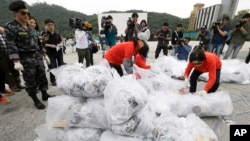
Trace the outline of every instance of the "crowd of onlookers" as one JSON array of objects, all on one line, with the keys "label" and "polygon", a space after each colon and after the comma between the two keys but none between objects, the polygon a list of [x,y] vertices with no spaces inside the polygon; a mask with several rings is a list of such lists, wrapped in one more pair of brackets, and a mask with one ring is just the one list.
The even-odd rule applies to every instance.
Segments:
[{"label": "crowd of onlookers", "polygon": [[[44,20],[45,31],[41,31],[36,18],[31,15],[24,1],[14,1],[9,6],[9,10],[13,12],[14,20],[0,28],[0,67],[1,83],[0,89],[1,93],[12,95],[24,88],[33,101],[35,106],[39,109],[44,109],[45,105],[36,97],[39,89],[42,94],[42,100],[45,101],[54,96],[47,93],[48,87],[48,81],[46,74],[44,60],[49,69],[53,69],[65,64],[63,58],[67,45],[75,46],[78,58],[78,63],[84,64],[88,67],[94,64],[93,55],[98,49],[98,43],[92,38],[92,25],[87,21],[83,21],[80,26],[75,30],[74,39],[66,40],[55,28],[56,23],[51,19]],[[227,25],[230,20],[229,16],[224,16],[210,27],[202,26],[195,39],[199,41],[199,45],[193,47],[189,44],[191,37],[183,37],[182,24],[177,24],[175,29],[171,30],[168,23],[164,22],[158,31],[153,34],[153,38],[158,41],[155,51],[155,59],[158,59],[161,50],[166,57],[171,49],[171,55],[175,57],[179,60],[189,61],[185,75],[185,82],[190,82],[192,94],[196,92],[196,83],[198,76],[205,72],[211,72],[211,78],[205,88],[199,95],[203,95],[206,93],[214,92],[218,87],[221,65],[220,56],[223,52],[224,45],[228,43],[228,47],[223,59],[228,59],[232,53],[232,59],[236,59],[239,52],[250,35],[250,13],[246,13],[242,18],[241,22],[231,29]],[[100,37],[100,43],[101,47],[104,51],[103,56],[107,61],[111,67],[116,69],[120,76],[124,75],[123,66],[127,74],[132,74],[134,65],[146,69],[152,68],[147,62],[149,47],[147,43],[151,34],[150,30],[145,19],[138,21],[139,13],[133,13],[127,22],[127,26],[124,31],[125,35],[120,37],[120,42],[117,42],[117,29],[113,21],[113,17],[110,15],[104,18],[101,24]],[[52,86],[56,86],[56,77],[50,71],[49,80]],[[5,97],[0,94],[0,103],[9,103],[10,101]],[[211,59],[215,60],[213,69],[208,69],[206,65],[211,65]],[[23,77],[26,86],[22,86],[20,77]],[[246,58],[245,62],[248,63],[250,59],[250,52]],[[191,69],[195,70],[191,75],[189,80],[189,74]],[[4,85],[8,84],[9,88]],[[229,33],[230,29],[233,32]],[[216,57],[212,54],[218,55]]]}]

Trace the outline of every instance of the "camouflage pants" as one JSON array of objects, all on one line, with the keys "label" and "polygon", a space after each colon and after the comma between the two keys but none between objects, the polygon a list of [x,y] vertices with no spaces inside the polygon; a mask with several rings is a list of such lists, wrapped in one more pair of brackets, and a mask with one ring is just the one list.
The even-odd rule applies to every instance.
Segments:
[{"label": "camouflage pants", "polygon": [[46,75],[45,68],[43,61],[43,55],[38,52],[34,52],[32,53],[20,53],[20,61],[24,68],[23,73],[23,78],[25,82],[26,88],[26,90],[30,96],[37,93],[37,88],[40,90],[47,90],[48,88],[48,83]]}]

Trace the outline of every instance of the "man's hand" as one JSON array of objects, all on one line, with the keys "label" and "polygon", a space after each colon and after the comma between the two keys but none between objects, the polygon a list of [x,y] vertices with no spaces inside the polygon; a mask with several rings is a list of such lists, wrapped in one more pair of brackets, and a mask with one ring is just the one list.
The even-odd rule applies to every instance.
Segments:
[{"label": "man's hand", "polygon": [[22,71],[23,69],[23,65],[19,62],[21,61],[15,61],[14,64],[14,69],[18,71]]},{"label": "man's hand", "polygon": [[193,94],[200,96],[204,96],[208,93],[204,90],[200,90],[202,91],[199,91]]},{"label": "man's hand", "polygon": [[46,54],[44,57],[47,64],[48,66],[50,64],[50,60],[48,56]]}]

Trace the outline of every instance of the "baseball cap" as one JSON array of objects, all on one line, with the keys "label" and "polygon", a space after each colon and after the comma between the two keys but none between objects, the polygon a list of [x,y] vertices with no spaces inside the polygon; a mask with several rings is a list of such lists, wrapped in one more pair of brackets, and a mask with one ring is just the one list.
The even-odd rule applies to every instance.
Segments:
[{"label": "baseball cap", "polygon": [[144,32],[140,32],[138,33],[137,34],[137,38],[144,41],[146,43],[148,39],[147,40],[147,36]]},{"label": "baseball cap", "polygon": [[9,10],[14,11],[18,11],[20,9],[27,9],[26,4],[24,1],[20,0],[16,1],[18,0],[14,1],[9,5]]}]

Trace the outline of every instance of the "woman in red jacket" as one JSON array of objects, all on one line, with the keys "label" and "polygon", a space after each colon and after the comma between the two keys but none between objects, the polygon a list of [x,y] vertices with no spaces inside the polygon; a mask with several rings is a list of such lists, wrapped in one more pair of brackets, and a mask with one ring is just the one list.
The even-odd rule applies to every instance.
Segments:
[{"label": "woman in red jacket", "polygon": [[[206,93],[211,93],[216,91],[218,89],[220,81],[220,76],[222,63],[219,57],[213,53],[207,52],[206,52],[200,48],[198,48],[191,52],[191,53],[189,57],[189,61],[184,74],[186,84],[187,82],[188,84],[188,79],[189,75],[193,68],[193,71],[190,77],[190,93],[194,93],[201,96],[208,94]],[[201,74],[207,72],[209,77],[208,80],[203,90],[196,92],[197,82],[198,79]]]},{"label": "woman in red jacket", "polygon": [[140,32],[136,35],[138,36],[131,41],[124,42],[119,44],[117,44],[110,49],[105,53],[104,58],[107,60],[111,67],[115,68],[120,75],[121,76],[123,76],[123,71],[121,66],[123,63],[125,71],[129,74],[132,74],[133,70],[133,67],[132,56],[136,54],[139,49],[145,45],[146,45],[147,37],[145,33]]}]

